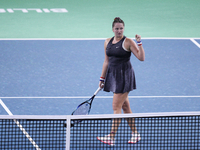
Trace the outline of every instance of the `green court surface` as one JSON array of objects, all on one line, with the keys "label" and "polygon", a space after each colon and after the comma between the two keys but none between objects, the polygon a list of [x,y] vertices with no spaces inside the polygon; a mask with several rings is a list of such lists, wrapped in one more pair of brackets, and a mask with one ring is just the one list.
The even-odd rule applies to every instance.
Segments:
[{"label": "green court surface", "polygon": [[35,0],[0,0],[0,38],[68,38],[105,38],[113,36],[111,25],[114,17],[121,17],[125,22],[125,35],[129,37],[133,37],[137,34],[139,34],[143,37],[170,37],[181,38],[185,37],[198,38],[200,37],[200,32],[199,28],[200,22],[200,1],[198,0],[153,0],[102,0]]}]

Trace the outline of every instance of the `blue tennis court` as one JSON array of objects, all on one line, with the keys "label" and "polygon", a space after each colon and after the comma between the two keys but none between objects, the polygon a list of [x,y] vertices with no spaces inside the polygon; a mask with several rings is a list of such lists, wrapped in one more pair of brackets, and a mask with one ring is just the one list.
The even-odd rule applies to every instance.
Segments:
[{"label": "blue tennis court", "polygon": [[[200,39],[199,34],[200,14],[199,7],[200,1],[189,0],[176,1],[172,0],[164,1],[138,1],[134,0],[112,1],[103,0],[99,1],[89,0],[85,1],[53,0],[10,0],[8,1],[0,1],[0,14],[1,18],[0,39],[0,106],[1,124],[0,133],[0,149],[38,149],[66,149],[110,149],[146,149],[186,149],[199,149],[200,133],[199,123],[200,99]],[[125,30],[124,35],[130,38],[137,34],[141,35],[146,58],[144,62],[140,62],[132,55],[131,62],[135,72],[137,89],[129,93],[130,106],[133,112],[130,117],[135,119],[137,127],[142,139],[138,144],[128,146],[127,142],[131,137],[131,131],[126,121],[122,121],[117,134],[116,146],[112,147],[103,144],[95,138],[99,136],[103,136],[109,133],[111,126],[111,118],[92,120],[86,119],[75,128],[67,128],[62,125],[69,125],[75,115],[70,115],[77,105],[90,98],[97,89],[104,59],[104,42],[106,38],[113,36],[111,25],[114,17],[121,17],[125,22]],[[112,94],[101,91],[95,98],[89,115],[78,118],[101,116],[108,117],[113,114],[112,105]]]},{"label": "blue tennis court", "polygon": [[[55,40],[0,40],[0,47],[1,51],[0,58],[1,69],[0,76],[0,91],[1,99],[14,115],[69,115],[76,107],[79,103],[89,98],[97,88],[104,58],[104,51],[103,49],[104,39],[81,39],[73,40],[69,39],[61,40]],[[143,62],[138,61],[132,54],[131,61],[136,74],[137,89],[129,94],[132,109],[133,113],[154,112],[200,111],[199,95],[200,91],[200,70],[199,66],[200,62],[200,56],[199,39],[188,39],[184,38],[174,39],[157,39],[145,38],[143,43],[147,59]],[[91,114],[112,114],[112,93],[103,92],[101,91],[96,98],[92,106]],[[0,115],[7,115],[6,110],[0,106]]]}]

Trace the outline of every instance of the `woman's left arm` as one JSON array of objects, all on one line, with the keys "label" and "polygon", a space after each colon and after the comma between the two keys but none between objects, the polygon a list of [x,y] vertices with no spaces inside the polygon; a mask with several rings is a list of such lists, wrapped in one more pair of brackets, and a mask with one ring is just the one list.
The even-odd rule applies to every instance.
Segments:
[{"label": "woman's left arm", "polygon": [[141,36],[136,34],[136,35],[135,37],[137,42],[139,42],[138,45],[131,39],[127,38],[126,37],[126,41],[125,44],[126,42],[125,46],[126,44],[125,48],[126,47],[141,61],[144,61],[145,59],[145,54],[141,41]]}]

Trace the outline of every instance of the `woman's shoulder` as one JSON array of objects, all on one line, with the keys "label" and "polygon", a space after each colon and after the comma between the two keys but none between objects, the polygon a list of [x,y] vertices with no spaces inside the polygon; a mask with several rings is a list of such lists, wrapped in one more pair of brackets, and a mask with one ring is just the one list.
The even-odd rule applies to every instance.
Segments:
[{"label": "woman's shoulder", "polygon": [[112,38],[107,38],[104,43],[105,43],[106,46],[110,41]]},{"label": "woman's shoulder", "polygon": [[125,37],[126,41],[132,41],[132,39],[127,37]]},{"label": "woman's shoulder", "polygon": [[131,44],[135,43],[133,39],[126,37],[125,38],[125,43],[130,44]]},{"label": "woman's shoulder", "polygon": [[109,42],[112,38],[108,38],[104,41],[106,42]]}]

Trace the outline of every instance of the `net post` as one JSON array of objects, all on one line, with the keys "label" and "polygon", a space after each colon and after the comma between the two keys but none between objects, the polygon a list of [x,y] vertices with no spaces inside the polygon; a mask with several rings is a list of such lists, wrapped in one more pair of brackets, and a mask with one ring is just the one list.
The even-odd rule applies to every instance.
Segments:
[{"label": "net post", "polygon": [[70,131],[71,123],[71,119],[70,115],[67,115],[66,120],[66,150],[70,150]]}]

